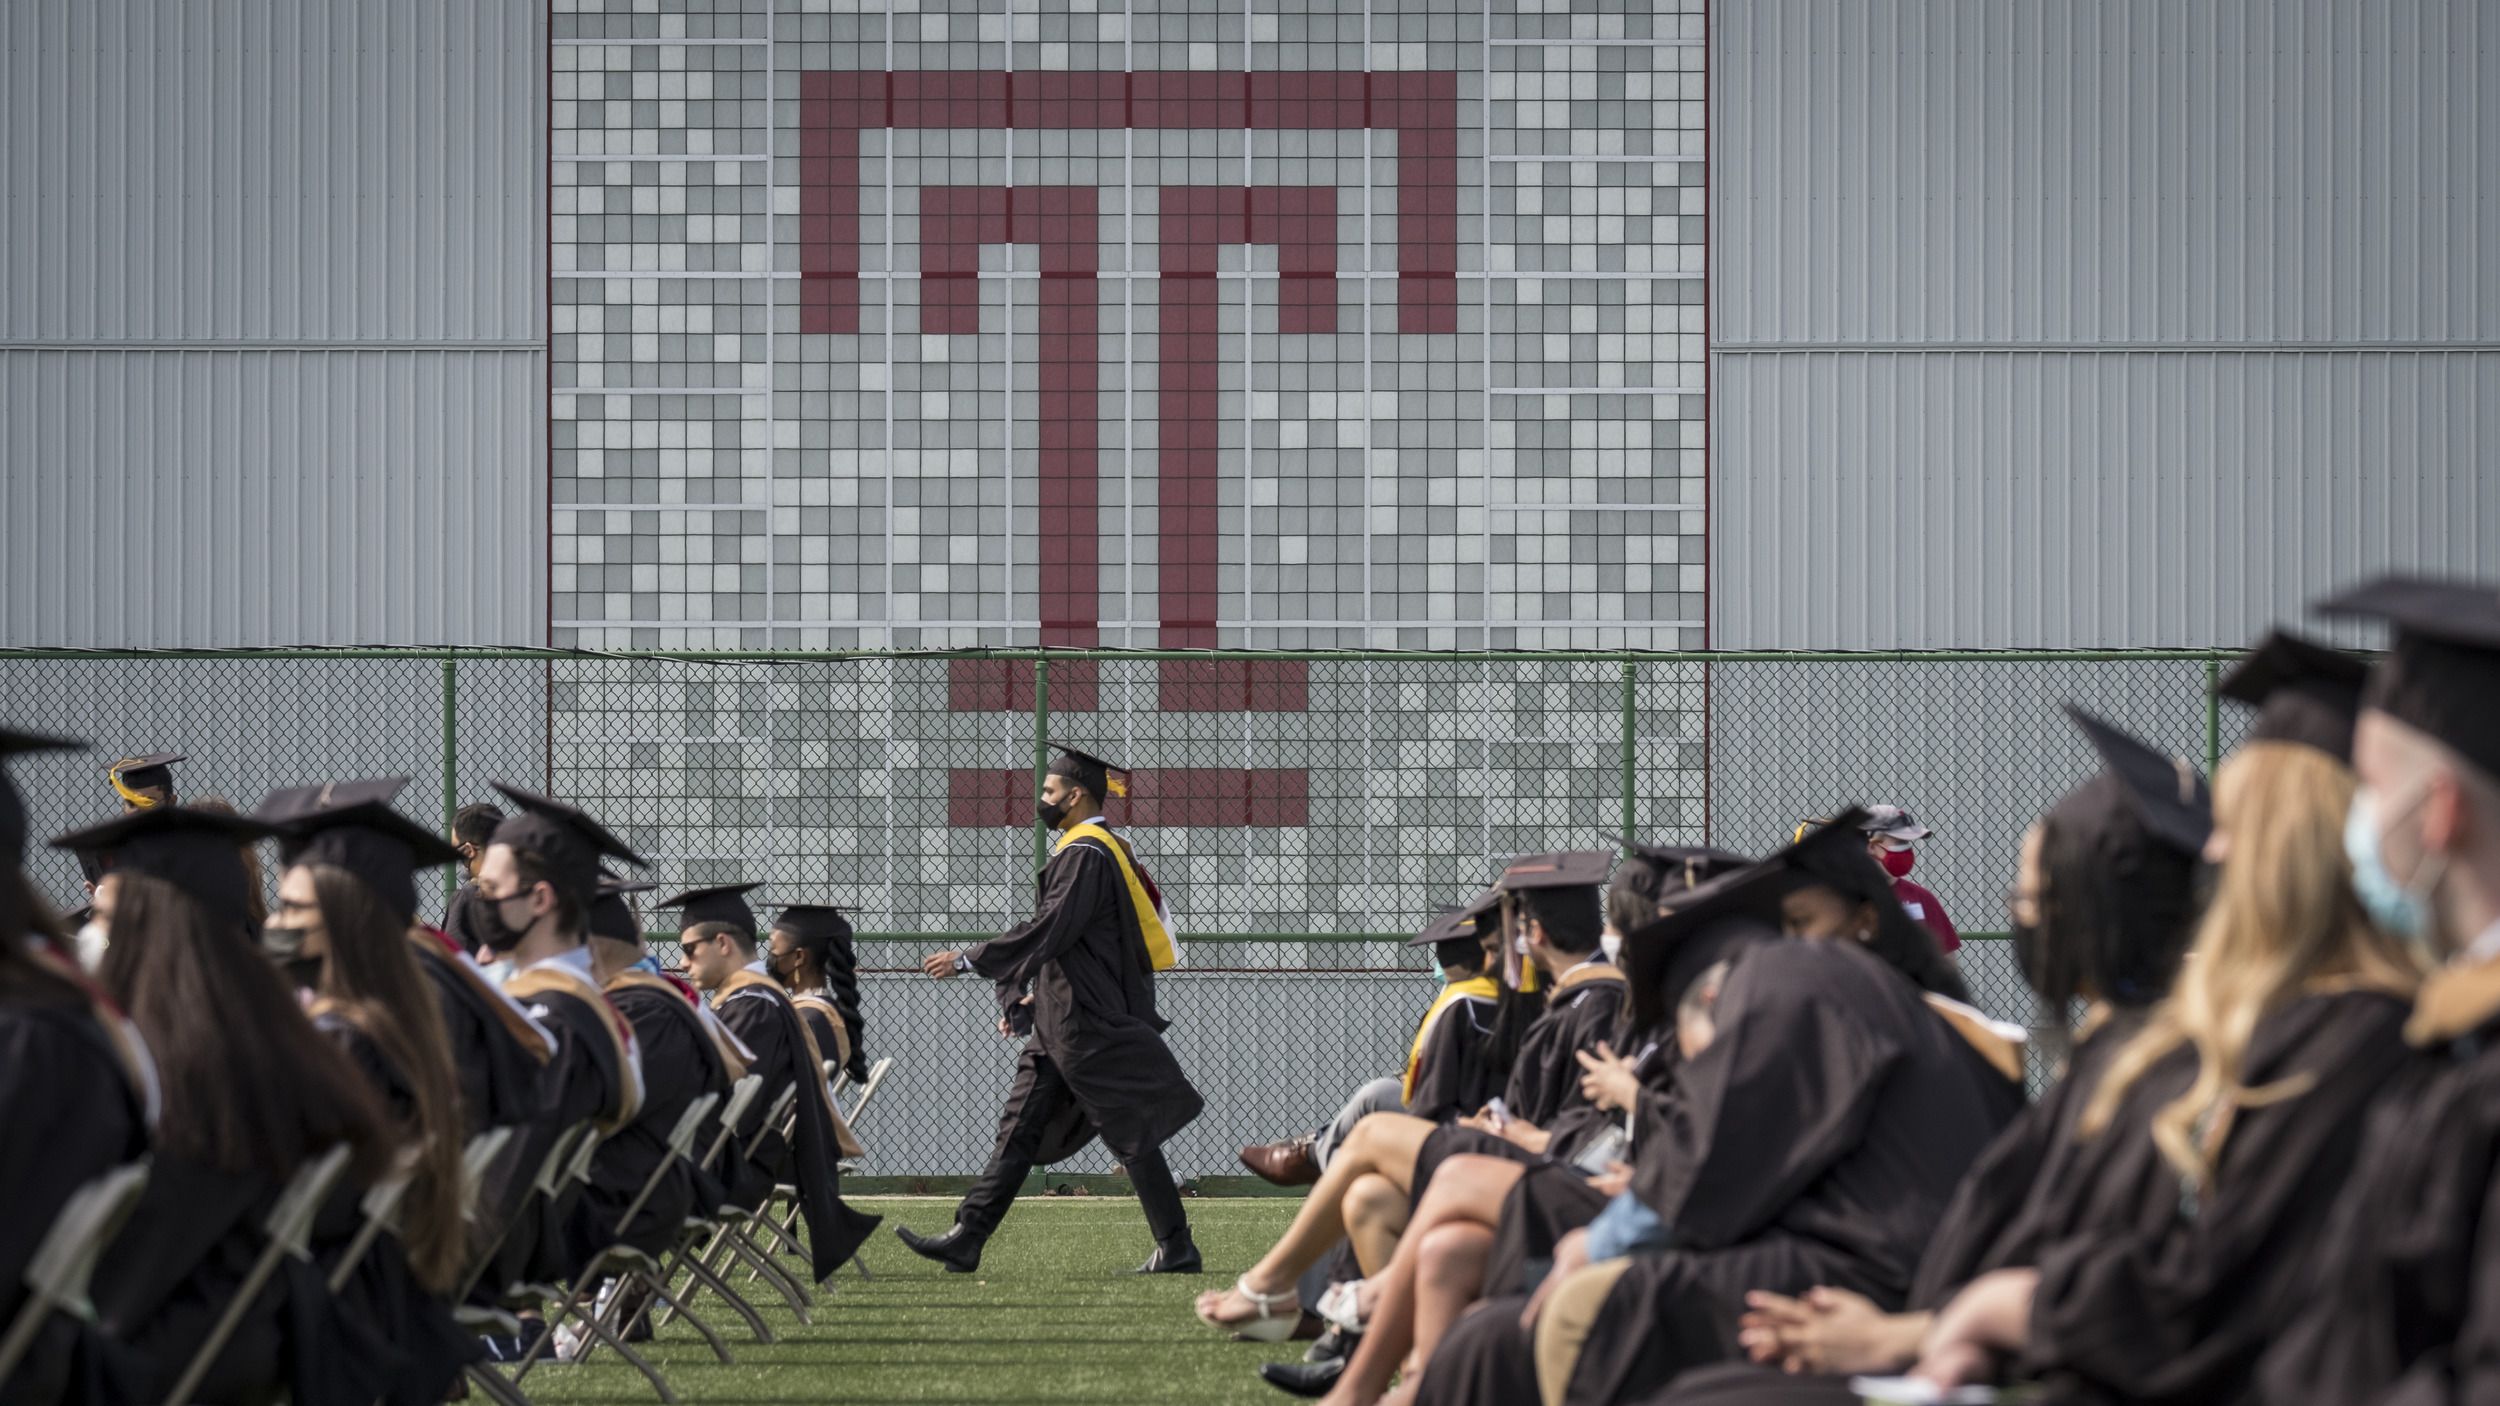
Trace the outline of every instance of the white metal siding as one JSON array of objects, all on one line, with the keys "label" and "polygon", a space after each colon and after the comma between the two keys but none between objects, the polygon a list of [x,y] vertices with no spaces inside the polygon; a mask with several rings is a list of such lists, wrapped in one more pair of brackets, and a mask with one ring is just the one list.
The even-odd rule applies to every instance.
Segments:
[{"label": "white metal siding", "polygon": [[2500,310],[2500,101],[2485,91],[2500,66],[2500,13],[2467,0],[2390,4],[2375,0],[2025,0],[1723,0],[1714,6],[1712,640],[1727,647],[1949,647],[2234,644],[2352,575],[2392,565],[2490,573],[2500,514]]},{"label": "white metal siding", "polygon": [[0,13],[0,616],[0,643],[217,646],[373,643],[539,643],[544,624],[544,24],[538,7],[513,0],[253,0],[26,0]]}]

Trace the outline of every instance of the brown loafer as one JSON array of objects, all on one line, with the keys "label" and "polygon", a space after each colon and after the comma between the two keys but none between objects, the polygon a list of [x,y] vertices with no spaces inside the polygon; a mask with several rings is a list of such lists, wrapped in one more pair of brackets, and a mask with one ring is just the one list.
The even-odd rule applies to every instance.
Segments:
[{"label": "brown loafer", "polygon": [[1263,1180],[1280,1187],[1310,1186],[1320,1178],[1320,1169],[1313,1156],[1313,1140],[1307,1136],[1276,1143],[1243,1147],[1238,1157],[1243,1166]]}]

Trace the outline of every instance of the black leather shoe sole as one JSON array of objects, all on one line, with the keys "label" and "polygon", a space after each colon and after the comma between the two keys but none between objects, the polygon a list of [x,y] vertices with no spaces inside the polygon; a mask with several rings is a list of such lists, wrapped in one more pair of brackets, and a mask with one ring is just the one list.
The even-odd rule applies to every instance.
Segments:
[{"label": "black leather shoe sole", "polygon": [[1346,1369],[1346,1360],[1339,1359],[1318,1363],[1266,1363],[1258,1370],[1263,1380],[1283,1391],[1301,1397],[1316,1398],[1326,1395]]},{"label": "black leather shoe sole", "polygon": [[950,1273],[968,1274],[977,1272],[979,1264],[979,1250],[976,1246],[968,1258],[963,1256],[943,1237],[925,1237],[915,1234],[906,1227],[896,1226],[895,1234],[915,1254],[937,1263]]}]

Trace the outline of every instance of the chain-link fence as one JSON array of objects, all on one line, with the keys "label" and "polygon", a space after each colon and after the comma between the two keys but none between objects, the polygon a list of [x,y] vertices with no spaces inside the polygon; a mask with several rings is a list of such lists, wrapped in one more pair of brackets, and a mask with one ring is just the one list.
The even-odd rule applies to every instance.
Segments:
[{"label": "chain-link fence", "polygon": [[[1973,941],[1963,967],[1983,1007],[2028,1020],[2031,1002],[1996,933],[2021,829],[2095,765],[2059,707],[2070,700],[2208,768],[2245,725],[2208,692],[2228,653],[1733,654],[1089,653],[598,655],[520,651],[344,650],[178,654],[0,651],[0,723],[91,739],[94,753],[24,757],[12,766],[43,835],[98,818],[115,806],[101,769],[114,755],[179,751],[181,794],[253,804],[268,790],[312,779],[408,773],[403,809],[442,818],[504,779],[580,801],[642,851],[662,884],[762,881],[764,901],[839,903],[860,929],[870,1051],[898,1061],[870,1142],[873,1172],[945,1176],[978,1170],[1011,1064],[983,990],[911,979],[922,951],[991,936],[1028,913],[1041,840],[1030,814],[1043,738],[1069,742],[1138,770],[1111,818],[1131,828],[1184,933],[1186,967],[1162,983],[1174,1044],[1210,1108],[1170,1151],[1184,1176],[1228,1172],[1233,1148],[1313,1127],[1359,1082],[1395,1068],[1433,987],[1427,956],[1396,945],[1432,907],[1464,897],[1514,853],[1607,845],[1616,833],[1759,853],[1786,841],[1798,821],[1851,801],[1900,803],[1936,829],[1916,871]],[[67,904],[79,891],[73,862],[44,850],[31,861],[39,886]]]}]

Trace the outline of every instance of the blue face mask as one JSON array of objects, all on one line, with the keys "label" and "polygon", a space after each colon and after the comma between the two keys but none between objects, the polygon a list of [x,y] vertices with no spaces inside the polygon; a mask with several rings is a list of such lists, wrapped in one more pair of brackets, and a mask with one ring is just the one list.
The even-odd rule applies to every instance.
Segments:
[{"label": "blue face mask", "polygon": [[2428,952],[2429,907],[2425,895],[2397,880],[2386,866],[2381,851],[2376,799],[2370,791],[2357,791],[2348,810],[2343,842],[2351,866],[2354,893],[2375,925],[2421,952]]}]

